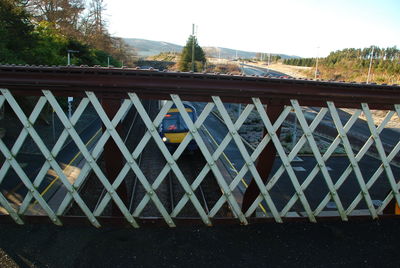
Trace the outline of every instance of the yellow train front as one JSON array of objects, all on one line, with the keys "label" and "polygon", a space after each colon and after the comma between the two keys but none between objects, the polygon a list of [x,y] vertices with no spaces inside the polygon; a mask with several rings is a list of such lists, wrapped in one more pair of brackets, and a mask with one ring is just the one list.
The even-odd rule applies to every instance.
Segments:
[{"label": "yellow train front", "polygon": [[[163,141],[166,145],[169,150],[175,150],[180,144],[188,133],[189,130],[187,126],[175,105],[171,107],[165,116],[160,126],[159,131]],[[184,105],[185,109],[192,121],[195,122],[197,118],[197,114],[195,108],[191,105],[185,102]],[[193,138],[185,149],[190,151],[194,151],[198,149],[197,144]]]}]

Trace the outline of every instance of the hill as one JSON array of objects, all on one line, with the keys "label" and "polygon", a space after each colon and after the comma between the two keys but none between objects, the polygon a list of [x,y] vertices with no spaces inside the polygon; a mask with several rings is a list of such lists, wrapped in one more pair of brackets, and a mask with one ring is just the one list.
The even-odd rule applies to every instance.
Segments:
[{"label": "hill", "polygon": [[[183,46],[166,42],[134,38],[124,38],[124,41],[130,46],[135,48],[139,57],[144,58],[157,55],[163,52],[181,52]],[[226,59],[233,59],[237,57],[242,58],[253,58],[257,56],[257,52],[252,52],[227,48],[217,47],[202,47],[206,54],[210,57],[220,57]],[[279,55],[282,59],[297,58],[301,57],[282,54],[278,54],[272,53],[272,55]]]},{"label": "hill", "polygon": [[[327,80],[365,82],[367,81],[377,83],[396,84],[400,83],[400,51],[396,46],[392,47],[382,48],[375,46],[363,48],[347,48],[331,52],[326,58],[319,58],[318,73],[318,78]],[[304,66],[315,67],[304,73],[304,74],[312,79],[315,75],[316,58],[303,58],[301,59],[288,59],[283,61],[283,63],[298,66]],[[371,75],[368,77],[368,72]],[[371,69],[369,69],[371,63]]]},{"label": "hill", "polygon": [[163,52],[179,52],[182,50],[183,46],[161,41],[155,41],[143,39],[133,38],[124,38],[124,41],[130,46],[131,46],[135,48],[137,52],[139,57],[143,58],[151,56],[157,55]]},{"label": "hill", "polygon": [[[211,57],[229,59],[242,58],[249,59],[258,57],[259,52],[254,52],[239,50],[232,49],[228,48],[216,47],[202,47],[205,52],[207,56]],[[279,56],[283,59],[298,58],[301,58],[297,56],[293,56],[284,54],[281,54],[271,53],[272,56]]]}]

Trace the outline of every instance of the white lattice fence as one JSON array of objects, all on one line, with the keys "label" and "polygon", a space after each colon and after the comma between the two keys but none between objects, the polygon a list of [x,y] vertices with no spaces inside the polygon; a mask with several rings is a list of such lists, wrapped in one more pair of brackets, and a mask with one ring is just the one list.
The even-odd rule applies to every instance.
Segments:
[{"label": "white lattice fence", "polygon": [[[364,203],[371,218],[377,218],[394,198],[400,205],[399,186],[399,175],[392,162],[400,150],[399,140],[391,147],[389,155],[382,144],[380,135],[389,121],[400,115],[400,105],[395,105],[377,127],[367,103],[362,103],[344,124],[333,102],[327,102],[325,107],[321,107],[310,123],[298,101],[293,99],[290,106],[285,106],[277,120],[272,123],[266,111],[268,107],[257,98],[253,98],[241,113],[237,120],[232,120],[220,97],[214,95],[211,102],[203,105],[195,122],[190,118],[179,95],[174,95],[162,106],[154,120],[150,117],[136,93],[128,93],[115,116],[109,119],[94,92],[86,91],[86,96],[82,99],[70,119],[50,90],[44,90],[30,115],[26,115],[9,89],[2,89],[0,97],[0,110],[7,102],[22,125],[22,129],[11,146],[0,140],[0,149],[4,158],[0,171],[0,189],[7,176],[11,176],[28,190],[19,202],[12,202],[5,191],[0,191],[0,213],[9,215],[19,224],[24,224],[24,216],[34,203],[56,224],[61,225],[60,216],[63,216],[72,203],[77,204],[90,222],[96,227],[100,226],[99,217],[104,216],[105,209],[112,201],[124,217],[133,227],[139,227],[137,219],[141,217],[144,209],[151,203],[155,206],[158,212],[168,225],[172,227],[176,225],[175,220],[187,204],[191,203],[199,218],[207,225],[211,225],[213,219],[226,202],[234,217],[242,224],[247,224],[250,218],[260,206],[265,208],[267,218],[272,218],[277,222],[283,222],[290,212],[296,211],[298,215],[308,217],[310,221],[316,222],[318,216],[322,215],[328,203],[333,202],[337,215],[346,222],[360,203]],[[160,135],[158,129],[163,119],[173,105],[177,108],[189,130],[182,143],[172,152],[167,148]],[[131,107],[135,107],[147,129],[136,148],[128,148],[116,129],[124,116]],[[89,105],[93,107],[104,126],[104,130],[94,147],[89,151],[75,127],[83,112]],[[63,125],[63,129],[54,146],[50,146],[35,130],[35,124],[46,105],[50,105]],[[56,159],[69,138],[78,149],[86,161],[72,184]],[[114,140],[125,160],[125,164],[112,184],[98,162],[108,140]],[[151,140],[155,142],[166,163],[154,181],[150,181],[140,167],[137,160]],[[177,163],[192,140],[196,143],[207,162],[191,183]],[[258,114],[266,131],[261,141],[253,151],[249,151],[238,132],[251,113]],[[17,159],[21,148],[28,137],[33,140],[45,160],[35,178],[30,175]],[[117,192],[118,187],[122,184],[131,170],[147,193],[132,210],[126,206]],[[66,194],[58,207],[54,208],[38,189],[45,181],[45,177],[50,169],[59,179],[62,187],[66,189]],[[185,193],[170,212],[159,196],[158,189],[164,183],[169,173],[174,174]],[[212,173],[221,190],[218,200],[207,213],[195,192],[209,173]],[[95,209],[90,209],[81,196],[80,189],[92,172],[97,177],[106,191]],[[262,152],[269,143],[273,143],[277,152],[278,166],[265,184],[257,169],[257,160]],[[208,118],[214,116],[212,112],[217,110],[227,130],[225,135],[212,151],[208,145],[203,129],[207,127],[205,123]],[[299,123],[302,134],[290,151],[284,147],[277,132],[291,113]],[[246,212],[242,211],[240,201],[233,193],[241,187],[246,174],[255,180],[260,193]],[[218,163],[229,146],[234,146],[245,164],[238,168],[234,177],[227,177]],[[355,150],[350,141],[348,134],[356,122],[362,113],[367,119],[365,123],[369,130],[369,136],[360,150]],[[332,140],[326,151],[321,152],[316,140],[316,129],[326,117],[330,119],[337,134]],[[292,163],[306,143],[311,149],[311,157],[315,163],[305,175],[295,171]],[[348,163],[338,178],[327,165],[338,146],[343,146],[345,154],[341,156]],[[365,175],[359,165],[371,147],[375,147],[379,164],[374,173]],[[380,205],[374,204],[370,191],[371,187],[382,182],[382,175],[389,187]],[[351,197],[350,204],[345,205],[342,199],[350,197],[340,195],[340,189],[347,180],[356,185],[357,194]],[[285,198],[286,202],[278,207],[275,190],[284,180],[293,189]],[[323,196],[317,203],[307,188],[317,180],[317,174],[324,187],[318,194]],[[310,199],[315,204],[310,206]]]}]

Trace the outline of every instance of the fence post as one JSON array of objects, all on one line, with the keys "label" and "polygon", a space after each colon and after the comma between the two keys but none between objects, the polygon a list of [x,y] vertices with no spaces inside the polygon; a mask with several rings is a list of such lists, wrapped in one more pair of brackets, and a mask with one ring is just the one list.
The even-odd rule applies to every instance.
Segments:
[{"label": "fence post", "polygon": [[[108,178],[111,184],[114,182],[117,177],[123,166],[123,156],[114,140],[111,137],[106,143],[104,147],[104,156],[105,166]],[[111,121],[117,112],[121,105],[121,99],[102,98],[102,105],[107,115]],[[126,183],[122,181],[122,184],[115,190],[121,199],[127,206],[128,200]],[[121,211],[113,203],[112,208],[112,216],[122,216]],[[116,125],[116,130],[121,137],[122,128],[121,124]],[[102,128],[103,132],[107,130],[103,124]]]},{"label": "fence post", "polygon": [[[271,140],[261,153],[258,158],[256,167],[258,172],[259,173],[264,184],[267,182],[268,178],[273,166],[275,160],[276,152],[276,148]],[[260,190],[257,185],[254,179],[252,179],[245,192],[243,198],[242,211],[247,211],[251,205],[255,200],[260,193]],[[274,123],[282,112],[284,107],[281,105],[268,105],[266,111],[269,118],[273,125]],[[276,135],[280,135],[281,128],[280,126],[276,132]],[[266,133],[266,129],[264,128],[264,136]]]}]

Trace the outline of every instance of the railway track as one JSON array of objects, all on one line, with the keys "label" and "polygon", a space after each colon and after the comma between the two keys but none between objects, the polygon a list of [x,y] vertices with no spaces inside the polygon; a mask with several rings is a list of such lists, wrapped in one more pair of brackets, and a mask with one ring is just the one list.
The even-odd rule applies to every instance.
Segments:
[{"label": "railway track", "polygon": [[[150,184],[153,184],[166,163],[165,159],[152,138],[136,161]],[[167,209],[168,213],[172,212],[185,193],[180,183],[173,172],[171,170],[168,175],[155,191],[163,206]],[[195,194],[205,212],[208,213],[221,196],[221,190],[212,173],[210,171],[195,191]],[[126,117],[124,122],[131,122],[125,124],[124,129],[125,136],[124,141],[131,153],[139,143],[144,134],[147,129],[135,110],[133,108]],[[177,164],[185,177],[188,183],[192,184],[206,163],[201,152],[186,152],[177,160]],[[104,187],[94,174],[90,175],[80,192],[82,197],[88,205],[90,209],[95,210],[99,206],[101,201],[106,194]],[[134,214],[139,204],[147,193],[132,170],[128,174],[124,181],[128,189],[128,196],[129,200],[127,205],[130,212]],[[140,213],[140,217],[156,217],[161,215],[152,202],[149,202]],[[198,213],[194,208],[190,200],[176,217],[198,217]],[[158,103],[154,101],[143,101],[145,108],[151,119],[154,119],[159,111]],[[70,215],[83,215],[78,206],[75,203],[66,214]],[[112,213],[113,202],[110,202],[104,210],[102,216],[110,216]],[[226,216],[229,210],[226,205],[219,214],[219,216]],[[103,162],[101,158],[99,161],[102,169],[105,170]]]},{"label": "railway track", "polygon": [[[200,152],[196,152],[193,154],[184,154],[177,162],[177,163],[190,186],[193,183],[199,173],[206,162]],[[168,176],[170,197],[170,201],[171,213],[173,210],[181,199],[186,193],[185,192],[174,173],[170,172]],[[204,181],[203,185],[201,184],[194,192],[196,196],[206,213],[209,213],[209,207],[213,205],[206,198],[205,192],[203,189],[204,186],[208,181],[214,178],[208,174]],[[198,215],[192,203],[188,202],[179,214],[179,215],[189,217],[194,217]]]},{"label": "railway track", "polygon": [[[162,204],[167,210],[171,214],[174,210],[181,199],[186,193],[174,173],[170,171],[155,191]],[[152,184],[160,173],[166,162],[161,153],[152,140],[146,149],[142,154],[140,167],[148,180]],[[213,207],[221,195],[220,189],[211,171],[199,186],[194,192],[201,205],[206,213]],[[200,152],[185,152],[176,162],[189,185],[192,184],[206,163],[205,160]],[[144,187],[140,183],[135,177],[133,193],[130,198],[130,210],[133,214],[135,209],[141,201],[146,194]],[[176,217],[198,217],[198,214],[190,201],[189,201]],[[144,217],[148,217],[161,216],[157,208],[150,202],[143,210],[140,215]]]},{"label": "railway track", "polygon": [[[80,190],[81,197],[83,198],[90,209],[94,210],[98,207],[106,192],[103,186],[96,176],[92,172],[85,181],[83,185]],[[123,126],[122,131],[123,135],[123,139],[126,145],[130,150],[136,146],[140,142],[139,137],[144,135],[133,135],[138,133],[131,130],[136,129],[136,124],[138,124],[139,118],[138,114],[133,105],[124,118],[122,124]],[[65,213],[68,215],[82,215],[82,213],[77,205],[73,204],[70,209]],[[127,180],[124,181],[127,185],[128,190],[131,189],[133,179],[129,180],[133,175],[131,170],[127,176]],[[112,202],[110,202],[104,211],[104,214],[111,215],[112,206]],[[105,171],[104,161],[102,156],[100,156],[99,161],[101,169]],[[149,111],[151,108],[151,101],[144,101],[145,106]],[[137,128],[142,130],[143,128]]]}]

